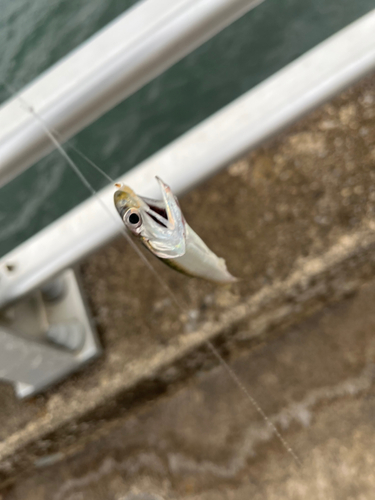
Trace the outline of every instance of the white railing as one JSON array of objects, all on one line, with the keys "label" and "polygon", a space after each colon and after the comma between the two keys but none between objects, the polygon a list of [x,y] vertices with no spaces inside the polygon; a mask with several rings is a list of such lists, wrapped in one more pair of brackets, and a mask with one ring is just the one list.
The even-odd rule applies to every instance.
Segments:
[{"label": "white railing", "polygon": [[[41,116],[51,129],[58,131],[60,140],[64,141],[78,132],[151,80],[255,6],[263,0],[146,0],[138,3],[42,75],[19,94]],[[20,104],[19,99],[12,99],[0,108],[0,186],[19,174],[53,149],[53,145],[38,122]]]}]

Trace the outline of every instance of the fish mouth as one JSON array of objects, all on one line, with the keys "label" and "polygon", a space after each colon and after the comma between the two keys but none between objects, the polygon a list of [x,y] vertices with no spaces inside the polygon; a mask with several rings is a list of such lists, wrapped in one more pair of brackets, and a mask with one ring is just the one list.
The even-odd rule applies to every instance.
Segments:
[{"label": "fish mouth", "polygon": [[150,218],[149,223],[155,223],[164,230],[174,231],[177,224],[184,224],[182,213],[177,201],[171,192],[170,188],[157,177],[162,193],[163,200],[156,200],[137,195],[131,188],[123,184],[114,184],[118,189],[114,194],[114,200],[117,211],[123,220],[128,209],[138,209],[143,216],[147,216]]},{"label": "fish mouth", "polygon": [[153,202],[153,200],[144,198],[135,194],[131,189],[126,186],[116,184],[116,187],[120,187],[114,194],[115,205],[120,216],[122,218],[129,209],[135,208],[145,212],[153,221],[162,227],[169,228],[167,210],[162,206],[159,205],[163,202]]},{"label": "fish mouth", "polygon": [[[125,185],[115,185],[118,189],[114,195],[114,200],[116,208],[124,223],[136,236],[140,237],[143,242],[152,253],[161,259],[181,257],[186,251],[185,221],[177,200],[171,191],[170,187],[157,178],[162,194],[162,200],[153,199],[137,195],[132,189]],[[132,215],[133,211],[138,213],[140,220],[140,224],[136,227],[129,222],[127,218]],[[127,215],[128,209],[132,210]]]},{"label": "fish mouth", "polygon": [[[148,199],[147,202],[143,200],[149,209],[148,211],[146,208],[147,215],[154,221],[162,227],[168,228],[168,217],[166,209],[151,203]],[[162,219],[164,219],[166,223],[164,223]],[[158,214],[161,217],[157,217]]]}]

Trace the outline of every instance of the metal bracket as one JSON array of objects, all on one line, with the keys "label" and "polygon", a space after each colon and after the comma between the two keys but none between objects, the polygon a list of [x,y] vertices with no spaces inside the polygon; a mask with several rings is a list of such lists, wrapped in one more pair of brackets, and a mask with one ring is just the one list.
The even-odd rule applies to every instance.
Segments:
[{"label": "metal bracket", "polygon": [[4,310],[0,311],[0,379],[13,382],[18,398],[28,397],[40,392],[79,369],[90,360],[96,358],[102,352],[97,337],[91,322],[76,274],[69,268],[51,282]]}]

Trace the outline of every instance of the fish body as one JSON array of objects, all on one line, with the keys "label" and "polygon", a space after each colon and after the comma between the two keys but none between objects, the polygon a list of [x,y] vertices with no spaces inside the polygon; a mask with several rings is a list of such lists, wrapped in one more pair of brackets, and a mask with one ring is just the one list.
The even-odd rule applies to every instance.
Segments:
[{"label": "fish body", "polygon": [[190,276],[197,277],[220,283],[228,283],[238,281],[228,272],[224,258],[219,257],[207,247],[203,241],[193,230],[188,224],[185,224],[186,232],[186,252],[182,256],[171,259],[163,259],[166,264],[182,273]]},{"label": "fish body", "polygon": [[177,199],[166,184],[157,177],[163,196],[163,200],[154,200],[136,195],[128,186],[116,185],[119,189],[114,193],[114,204],[125,225],[135,237],[139,239],[149,251],[170,267],[186,275],[200,278],[217,283],[229,283],[237,281],[228,271],[224,260],[211,251],[203,241],[186,222]]}]

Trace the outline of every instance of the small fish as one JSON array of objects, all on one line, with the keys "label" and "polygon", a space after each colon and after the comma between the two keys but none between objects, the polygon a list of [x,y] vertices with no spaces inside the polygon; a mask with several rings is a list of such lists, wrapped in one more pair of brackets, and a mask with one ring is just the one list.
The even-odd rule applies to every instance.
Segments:
[{"label": "small fish", "polygon": [[154,200],[136,195],[128,186],[116,184],[119,189],[114,193],[114,200],[115,206],[126,227],[130,230],[132,234],[140,240],[148,250],[172,268],[184,274],[223,284],[238,281],[228,271],[224,259],[216,256],[186,222],[177,199],[173,194],[170,189],[160,178],[156,177],[162,192],[163,201]]}]

